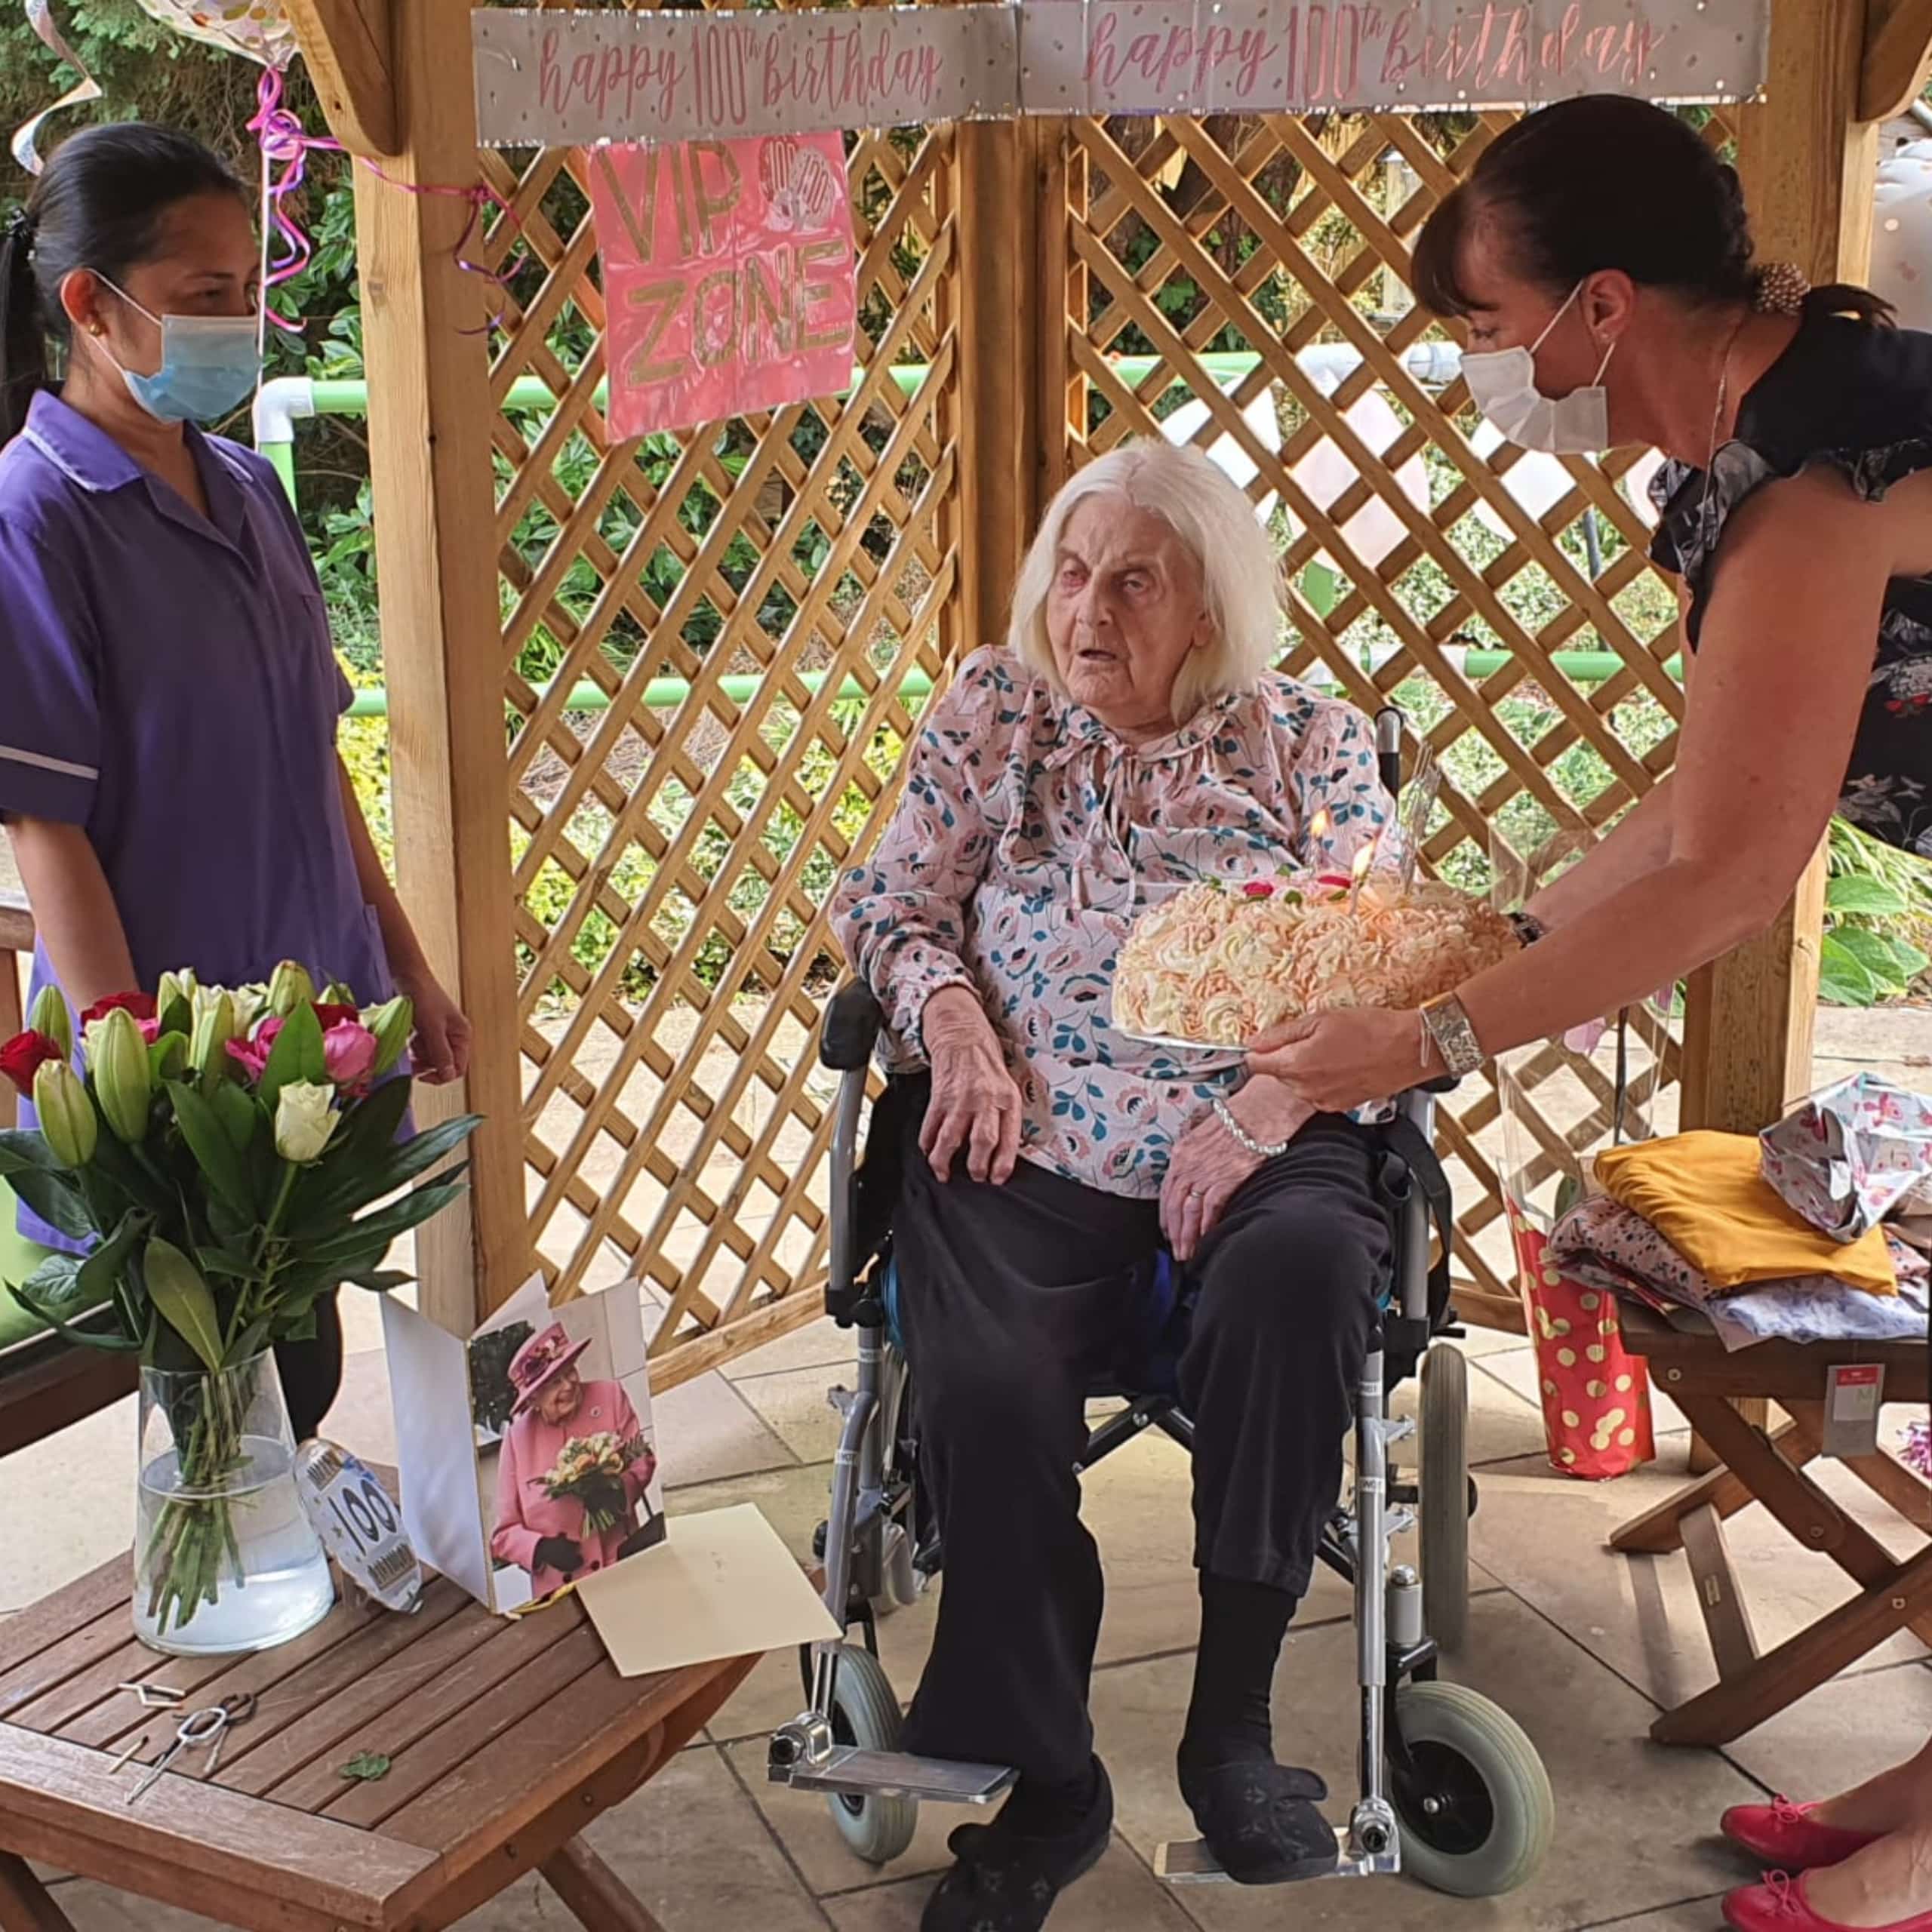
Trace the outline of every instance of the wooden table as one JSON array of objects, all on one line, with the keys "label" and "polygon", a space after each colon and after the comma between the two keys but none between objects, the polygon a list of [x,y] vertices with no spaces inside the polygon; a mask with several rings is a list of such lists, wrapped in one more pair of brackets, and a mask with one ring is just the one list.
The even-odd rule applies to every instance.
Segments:
[{"label": "wooden table", "polygon": [[[1839,1459],[1852,1474],[1921,1536],[1919,1546],[1901,1561],[1807,1474],[1807,1465],[1821,1457],[1826,1372],[1833,1364],[1863,1362],[1883,1365],[1884,1401],[1924,1404],[1928,1396],[1928,1355],[1924,1341],[1799,1343],[1774,1340],[1729,1352],[1708,1327],[1687,1331],[1627,1302],[1620,1309],[1626,1346],[1647,1359],[1651,1376],[1723,1460],[1720,1466],[1616,1531],[1611,1546],[1627,1553],[1685,1552],[1719,1674],[1719,1683],[1656,1719],[1651,1735],[1660,1743],[1718,1746],[1729,1743],[1843,1670],[1903,1629],[1932,1642],[1932,1487],[1884,1451]],[[1753,1501],[1761,1503],[1801,1548],[1828,1555],[1860,1587],[1851,1598],[1768,1651],[1761,1651],[1724,1542],[1723,1521]],[[1789,1419],[1775,1429],[1761,1428],[1734,1405],[1746,1400],[1774,1402]]]},{"label": "wooden table", "polygon": [[[256,1932],[429,1931],[448,1925],[534,1868],[591,1932],[661,1932],[661,1927],[577,1834],[601,1813],[624,1800],[709,1720],[752,1669],[750,1657],[631,1680],[619,1677],[574,1598],[516,1621],[493,1617],[445,1580],[432,1579],[419,1611],[408,1617],[340,1604],[315,1631],[280,1648],[243,1657],[196,1661],[161,1657],[134,1641],[130,1620],[131,1564],[122,1558],[0,1626],[0,1927],[6,1932],[71,1932],[71,1923],[25,1862],[31,1859]],[[191,1709],[245,1689],[258,1699],[255,1713],[229,1735],[214,1780],[204,1781],[205,1755],[188,1754],[132,1807],[125,1802],[135,1772],[110,1769],[121,1749],[146,1733],[149,1759],[172,1737],[175,1720],[115,1687],[146,1679],[182,1690]],[[392,1767],[375,1782],[346,1780],[339,1767],[363,1752],[389,1756]]]}]

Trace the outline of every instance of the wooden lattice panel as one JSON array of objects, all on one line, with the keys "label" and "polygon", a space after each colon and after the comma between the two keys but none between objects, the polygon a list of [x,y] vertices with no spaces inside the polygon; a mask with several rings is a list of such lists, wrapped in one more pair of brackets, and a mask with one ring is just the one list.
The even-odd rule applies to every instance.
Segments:
[{"label": "wooden lattice panel", "polygon": [[[909,672],[937,678],[957,650],[959,371],[954,136],[944,129],[848,137],[859,257],[860,371],[848,396],[613,448],[600,408],[604,316],[582,156],[485,155],[485,170],[512,211],[491,237],[509,297],[492,367],[507,723],[531,1236],[562,1294],[638,1274],[663,1303],[654,1346],[672,1382],[790,1319],[778,1299],[822,1281],[829,1232],[822,1174],[832,1123],[809,1044],[833,970],[820,908],[859,830],[887,807],[914,714],[899,688]],[[607,695],[605,709],[581,708],[585,684]],[[531,408],[530,378],[553,399]]]},{"label": "wooden lattice panel", "polygon": [[[1560,829],[1595,833],[1669,768],[1682,696],[1667,666],[1677,647],[1672,599],[1644,558],[1647,521],[1624,485],[1638,457],[1563,460],[1550,502],[1534,513],[1520,506],[1506,479],[1516,453],[1478,454],[1475,416],[1461,382],[1426,386],[1411,366],[1442,334],[1407,292],[1409,250],[1428,213],[1512,117],[1484,116],[1236,117],[1069,123],[1063,140],[1066,340],[1058,347],[1067,382],[1063,470],[1161,425],[1178,404],[1202,417],[1189,437],[1238,472],[1260,509],[1277,506],[1292,608],[1283,668],[1332,685],[1369,712],[1396,700],[1451,772],[1426,848],[1430,863],[1472,889],[1487,884],[1491,827],[1524,852]],[[1445,1104],[1440,1135],[1457,1189],[1459,1272],[1472,1280],[1477,1310],[1503,1320],[1515,1306],[1500,1189],[1501,1141],[1496,1088],[1484,1079]],[[1551,1048],[1522,1070],[1521,1087],[1551,1158],[1601,1137],[1608,1115],[1597,1071]],[[1602,681],[1575,681],[1553,659],[1578,651],[1614,661]],[[1461,647],[1509,653],[1500,670],[1469,676]],[[1536,1093],[1552,1081],[1571,1099],[1554,1114],[1536,1115]],[[1128,380],[1121,358],[1152,355],[1152,374]],[[1675,1078],[1675,1044],[1664,1039],[1661,1079]]]}]

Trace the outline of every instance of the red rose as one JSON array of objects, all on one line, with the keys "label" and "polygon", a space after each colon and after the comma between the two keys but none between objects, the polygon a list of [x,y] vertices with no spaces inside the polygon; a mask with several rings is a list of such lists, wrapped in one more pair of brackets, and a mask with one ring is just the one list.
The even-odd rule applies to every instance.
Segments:
[{"label": "red rose", "polygon": [[116,994],[103,998],[84,1011],[80,1017],[83,1032],[88,1025],[105,1017],[115,1009],[126,1009],[137,1021],[153,1019],[157,1013],[154,997],[144,993],[136,992]]},{"label": "red rose", "polygon": [[360,1023],[360,1011],[352,1004],[315,1002],[313,1009],[325,1033],[332,1026],[344,1023]]},{"label": "red rose", "polygon": [[57,1042],[43,1033],[29,1029],[14,1037],[0,1046],[0,1073],[4,1073],[22,1096],[30,1097],[36,1072],[43,1064],[61,1060],[63,1057]]}]

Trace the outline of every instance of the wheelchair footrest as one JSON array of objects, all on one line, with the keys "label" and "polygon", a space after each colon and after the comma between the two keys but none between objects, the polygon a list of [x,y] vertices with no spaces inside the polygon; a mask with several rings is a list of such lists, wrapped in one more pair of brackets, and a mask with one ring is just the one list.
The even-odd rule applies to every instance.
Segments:
[{"label": "wheelchair footrest", "polygon": [[[1153,1865],[1155,1878],[1171,1884],[1232,1883],[1204,1839],[1167,1841],[1157,1847]],[[1394,1847],[1379,1855],[1352,1851],[1347,1827],[1337,1827],[1338,1863],[1331,1871],[1318,1875],[1325,1877],[1361,1877],[1392,1875],[1400,1871],[1399,1851]]]},{"label": "wheelchair footrest", "polygon": [[773,1766],[771,1777],[795,1790],[857,1797],[890,1797],[921,1801],[985,1805],[1002,1796],[1014,1783],[1017,1774],[1012,1768],[840,1746],[817,1762],[804,1761],[783,1769]]}]

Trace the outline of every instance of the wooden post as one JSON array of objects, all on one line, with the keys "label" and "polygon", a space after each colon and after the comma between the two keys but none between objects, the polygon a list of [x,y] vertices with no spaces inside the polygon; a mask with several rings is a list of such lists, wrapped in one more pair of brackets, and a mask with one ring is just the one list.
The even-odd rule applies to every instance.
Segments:
[{"label": "wooden post", "polygon": [[419,1118],[441,1118],[460,1103],[486,1117],[472,1144],[470,1195],[418,1235],[423,1312],[462,1334],[527,1275],[530,1253],[521,1149],[518,1029],[513,967],[508,799],[487,351],[489,290],[455,260],[472,208],[460,195],[409,193],[408,185],[466,189],[478,180],[468,0],[417,0],[395,11],[392,62],[400,155],[383,173],[355,170],[355,196],[380,608],[388,690],[399,890],[440,980],[462,1002],[476,1035],[467,1089],[417,1090]]},{"label": "wooden post", "polygon": [[960,432],[964,528],[962,572],[965,648],[1002,641],[1012,589],[1038,512],[1037,460],[1046,428],[1038,422],[1038,360],[1043,321],[1038,276],[1041,130],[1036,120],[961,122],[955,130],[958,168],[961,382],[965,386]]},{"label": "wooden post", "polygon": [[[1862,278],[1867,265],[1878,130],[1857,120],[1865,42],[1865,0],[1779,0],[1773,9],[1766,100],[1740,114],[1737,162],[1760,260],[1795,261],[1816,284]],[[1810,1089],[1826,869],[1822,851],[1810,866],[1792,902],[1767,931],[1695,976],[1690,986],[1684,1045],[1683,1124],[1755,1134]],[[1693,1471],[1709,1465],[1701,1444],[1693,1443]],[[1749,1418],[1763,1425],[1764,1404]]]},{"label": "wooden post", "polygon": [[[1773,10],[1767,100],[1740,114],[1738,163],[1761,260],[1795,261],[1815,282],[1861,279],[1866,267],[1877,148],[1877,128],[1857,122],[1865,25],[1863,0],[1780,0]],[[1694,980],[1686,1029],[1684,1117],[1685,1124],[1755,1133],[1809,1088],[1824,882],[1822,856],[1808,872],[1792,904],[1766,934],[1737,949]]]}]

